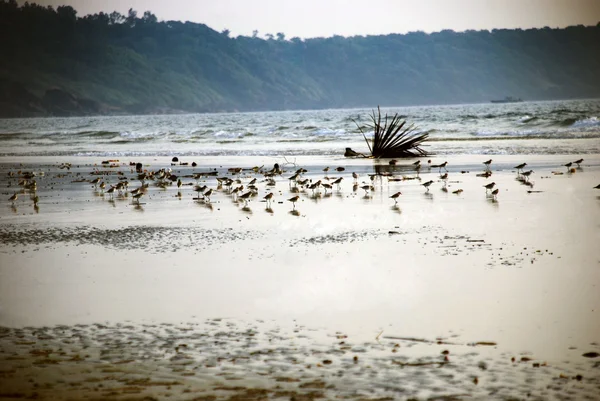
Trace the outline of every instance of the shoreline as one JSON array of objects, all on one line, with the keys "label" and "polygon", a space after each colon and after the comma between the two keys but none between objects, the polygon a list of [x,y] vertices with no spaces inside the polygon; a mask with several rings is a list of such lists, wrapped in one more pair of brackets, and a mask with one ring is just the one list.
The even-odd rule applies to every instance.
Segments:
[{"label": "shoreline", "polygon": [[[109,198],[88,181],[99,176],[114,186],[123,176],[130,180],[130,190],[139,186],[130,166],[102,167],[101,158],[0,158],[0,184],[6,200],[19,187],[8,171],[44,171],[37,181],[38,211],[34,209],[29,190],[21,192],[14,207],[7,200],[0,210],[0,315],[3,373],[0,384],[15,383],[14,394],[49,396],[54,391],[65,391],[65,399],[93,395],[119,399],[126,396],[122,378],[153,377],[155,368],[166,369],[164,377],[184,384],[171,386],[184,399],[205,395],[223,399],[233,396],[226,390],[202,393],[223,378],[200,362],[207,349],[216,356],[229,352],[231,342],[212,348],[200,344],[186,356],[174,351],[181,335],[216,338],[219,331],[243,342],[248,338],[239,327],[254,327],[259,333],[286,332],[276,340],[307,343],[273,359],[261,358],[241,368],[229,361],[214,365],[258,378],[234,391],[244,395],[249,388],[263,388],[263,395],[274,398],[280,385],[300,398],[316,388],[300,386],[318,379],[322,398],[341,396],[352,398],[453,396],[474,399],[523,397],[529,392],[535,400],[574,392],[581,397],[599,390],[598,359],[582,357],[584,353],[600,353],[599,287],[600,191],[592,189],[600,182],[600,155],[585,155],[582,168],[569,174],[563,164],[574,156],[492,156],[492,177],[479,177],[486,155],[433,158],[433,164],[448,160],[449,180],[445,191],[437,169],[422,169],[418,179],[388,181],[385,176],[372,181],[376,191],[354,190],[351,172],[359,173],[359,186],[377,171],[415,178],[411,160],[401,160],[395,168],[383,160],[300,157],[296,162],[309,170],[305,177],[326,182],[322,168],[330,166],[329,177],[344,177],[340,188],[314,194],[308,189],[294,189],[288,180],[292,167],[271,188],[255,173],[245,170],[239,178],[245,186],[256,176],[260,193],[245,206],[217,185],[215,177],[204,177],[198,182],[216,190],[209,203],[195,200],[193,173],[217,167],[220,175],[234,177],[226,169],[265,165],[269,170],[277,159],[258,157],[205,158],[199,167],[170,166],[170,157],[133,159],[151,171],[169,167],[183,180],[183,187],[150,185],[139,206],[128,196]],[[42,391],[30,384],[31,369],[14,367],[39,366],[50,376],[65,368],[79,385],[56,384]],[[132,353],[131,362],[114,365],[118,359],[75,358],[86,344],[98,353],[119,344],[120,352]],[[184,323],[192,330],[165,336],[169,351],[143,339],[145,330],[162,339],[162,329],[143,326]],[[343,393],[355,365],[352,358],[360,347],[359,360],[368,359],[373,371],[358,369],[353,393]],[[133,394],[166,398],[166,386],[137,383]],[[519,181],[513,167],[524,160],[535,170],[529,182]],[[175,364],[188,358],[195,374],[188,377]],[[88,375],[94,365],[118,369],[100,376]],[[493,180],[501,190],[494,200],[483,186]],[[169,355],[145,361],[136,350]],[[450,352],[451,366],[438,366],[446,347]],[[47,359],[57,358],[58,363],[33,364],[50,349]],[[261,199],[269,190],[275,194],[271,209]],[[280,368],[289,370],[288,381],[276,379]],[[98,382],[117,389],[115,395],[95,386]],[[305,352],[313,347],[324,355],[316,359]],[[434,363],[398,369],[398,363]],[[262,356],[269,342],[265,340],[255,348]],[[375,376],[378,380],[374,394],[366,393]],[[430,179],[435,181],[428,192],[420,185]],[[57,349],[71,343],[69,352],[62,356]],[[209,321],[226,317],[214,330]],[[301,196],[295,207],[287,199],[295,195]],[[401,190],[397,205],[388,197]],[[58,168],[64,162],[72,163],[71,169]],[[402,383],[390,390],[385,383]],[[121,326],[134,326],[126,335]],[[449,344],[435,344],[437,337]],[[350,339],[335,337],[337,331]]]}]

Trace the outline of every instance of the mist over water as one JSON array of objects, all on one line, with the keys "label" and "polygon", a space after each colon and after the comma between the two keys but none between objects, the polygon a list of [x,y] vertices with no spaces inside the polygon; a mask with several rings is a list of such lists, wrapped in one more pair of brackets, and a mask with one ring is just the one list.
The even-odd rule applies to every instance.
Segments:
[{"label": "mist over water", "polygon": [[[346,146],[365,153],[368,149],[356,124],[366,129],[372,109],[337,109],[333,110],[211,114],[124,116],[57,118],[9,119],[0,120],[0,156],[49,155],[132,156],[189,155],[342,155]],[[382,109],[382,113],[392,114],[398,113],[419,131],[431,134],[426,150],[438,154],[573,154],[600,153],[600,99],[590,100],[437,106],[420,106]]]}]

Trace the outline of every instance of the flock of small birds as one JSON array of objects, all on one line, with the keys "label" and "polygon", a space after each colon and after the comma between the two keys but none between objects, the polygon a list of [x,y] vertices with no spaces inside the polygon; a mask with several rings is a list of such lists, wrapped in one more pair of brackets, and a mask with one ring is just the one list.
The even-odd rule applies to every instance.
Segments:
[{"label": "flock of small birds", "polygon": [[[131,173],[135,177],[127,178],[124,172],[117,171],[118,182],[107,185],[107,177],[115,171],[95,169],[91,174],[98,175],[93,179],[81,179],[77,181],[91,184],[102,195],[108,195],[112,201],[115,196],[123,198],[131,196],[132,204],[140,205],[140,200],[147,194],[151,181],[153,186],[165,189],[176,185],[178,191],[176,197],[182,198],[182,187],[190,186],[196,194],[195,201],[211,204],[211,196],[218,192],[229,195],[235,203],[243,203],[245,209],[251,200],[259,195],[258,184],[265,184],[266,193],[262,198],[267,210],[271,210],[276,184],[286,178],[290,192],[297,194],[286,200],[292,205],[292,213],[296,214],[296,204],[300,199],[300,193],[311,192],[313,196],[321,196],[321,189],[328,196],[336,189],[340,191],[344,177],[329,177],[330,171],[340,173],[345,171],[346,167],[337,167],[331,170],[327,167],[323,169],[324,176],[320,179],[306,178],[308,171],[303,168],[296,168],[291,172],[283,170],[276,162],[272,169],[265,169],[264,166],[248,168],[235,167],[227,169],[226,174],[213,170],[177,176],[170,168],[164,168],[154,171],[144,170],[142,163],[129,163]],[[442,186],[442,191],[448,192],[448,183],[449,175],[446,162],[434,165],[430,159],[426,165],[419,160],[406,167],[414,174],[398,176],[391,170],[367,174],[368,181],[363,181],[359,184],[359,175],[352,171],[353,185],[352,189],[354,193],[360,189],[365,191],[365,197],[370,197],[377,186],[385,179],[389,182],[413,180],[421,181],[420,172],[424,167],[429,171],[437,169]],[[39,212],[36,179],[45,174],[26,171],[10,172],[7,176],[17,179],[20,190],[7,199],[14,206],[21,194],[29,194],[35,210]],[[528,163],[522,163],[514,167],[517,171],[517,179],[526,185],[533,187],[529,180],[533,170],[524,170]],[[499,190],[494,182],[483,185],[487,196],[496,202]],[[483,162],[485,170],[476,176],[487,178],[492,177],[492,159]],[[579,169],[582,159],[564,164],[568,173],[575,173],[575,164]],[[108,167],[121,167],[116,159],[101,162]],[[421,184],[428,193],[435,181],[429,180]],[[402,193],[398,191],[388,197],[396,204]],[[180,162],[176,156],[170,165],[189,165]],[[69,170],[72,166],[68,163],[63,163],[58,168]],[[140,186],[130,189],[130,181],[138,181]],[[398,160],[389,160],[389,166],[397,166]],[[464,189],[458,188],[451,193],[460,195]],[[211,176],[216,180],[210,187]],[[600,190],[600,184],[593,188]],[[563,174],[561,171],[553,174]]]}]

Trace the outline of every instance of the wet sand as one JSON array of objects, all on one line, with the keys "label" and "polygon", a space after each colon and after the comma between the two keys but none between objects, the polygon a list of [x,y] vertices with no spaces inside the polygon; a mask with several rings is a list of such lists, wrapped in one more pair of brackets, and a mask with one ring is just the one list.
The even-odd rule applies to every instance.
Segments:
[{"label": "wet sand", "polygon": [[[127,176],[132,190],[140,185],[126,159],[106,168],[98,158],[0,159],[0,183],[6,204],[0,211],[0,325],[4,326],[0,341],[0,397],[9,398],[107,399],[171,398],[176,399],[379,399],[437,398],[456,399],[594,399],[600,392],[600,269],[600,191],[592,188],[600,182],[600,155],[587,155],[581,168],[570,174],[562,165],[572,159],[564,156],[493,157],[492,177],[482,178],[484,156],[465,156],[448,159],[449,181],[445,192],[437,169],[428,170],[426,160],[417,180],[388,181],[386,176],[374,179],[375,192],[353,191],[352,171],[359,173],[359,187],[371,182],[367,174],[392,173],[396,177],[415,178],[407,160],[392,168],[385,161],[299,158],[296,164],[309,170],[305,177],[325,182],[322,168],[329,165],[328,177],[344,177],[340,188],[314,195],[310,189],[293,189],[287,180],[295,166],[283,166],[288,172],[277,178],[271,209],[261,199],[268,191],[261,176],[245,170],[240,177],[245,185],[256,176],[260,193],[246,207],[217,186],[214,176],[199,181],[216,190],[209,203],[195,200],[192,173],[216,168],[223,177],[229,167],[271,166],[282,159],[245,158],[205,159],[198,167],[170,165],[170,158],[141,159],[145,169],[171,168],[185,184],[158,188],[153,180],[138,206],[129,195],[111,198],[86,181],[101,176],[112,185]],[[31,192],[18,187],[18,171],[36,171],[38,207],[34,208]],[[513,166],[525,160],[534,171],[529,184],[519,181]],[[496,200],[482,186],[493,181],[500,190]],[[299,194],[295,210],[286,199]],[[8,199],[16,190],[20,196],[13,206]],[[419,183],[434,180],[428,193]],[[388,197],[401,190],[397,205]],[[72,162],[71,169],[59,168],[62,162]]]}]

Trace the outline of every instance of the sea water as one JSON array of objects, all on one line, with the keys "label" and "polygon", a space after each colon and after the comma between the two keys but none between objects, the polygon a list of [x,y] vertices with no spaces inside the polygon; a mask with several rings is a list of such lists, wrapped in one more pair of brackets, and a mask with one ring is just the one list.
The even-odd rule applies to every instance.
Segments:
[{"label": "sea water", "polygon": [[[364,108],[294,111],[203,114],[120,116],[89,116],[85,117],[4,119],[0,120],[0,156],[96,156],[101,157],[146,156],[260,156],[343,155],[345,147],[350,147],[359,152],[369,153],[365,139],[373,136],[371,115],[377,109]],[[423,148],[428,152],[439,155],[470,154],[583,154],[600,153],[600,99],[509,103],[505,104],[472,104],[381,108],[381,114],[391,116],[397,113],[417,133],[429,133],[429,139]]]}]

